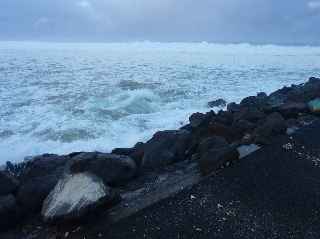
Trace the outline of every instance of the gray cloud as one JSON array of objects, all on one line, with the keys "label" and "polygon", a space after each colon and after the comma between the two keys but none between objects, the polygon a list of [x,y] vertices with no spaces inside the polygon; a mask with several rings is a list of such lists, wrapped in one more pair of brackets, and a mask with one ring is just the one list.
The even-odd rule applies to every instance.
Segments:
[{"label": "gray cloud", "polygon": [[0,0],[0,39],[64,40],[77,41],[133,41],[140,40],[163,41],[200,41],[233,42],[308,44],[320,44],[320,31],[318,26],[320,21],[320,0],[311,0],[228,0],[163,0],[159,1],[141,0],[17,0]]}]

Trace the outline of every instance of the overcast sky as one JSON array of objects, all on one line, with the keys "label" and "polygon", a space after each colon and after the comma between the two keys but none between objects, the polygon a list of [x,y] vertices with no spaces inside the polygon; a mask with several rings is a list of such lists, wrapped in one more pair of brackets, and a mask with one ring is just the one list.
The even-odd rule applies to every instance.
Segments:
[{"label": "overcast sky", "polygon": [[290,44],[320,44],[320,0],[0,0],[0,40],[43,40],[66,41],[140,41],[144,40],[157,41],[193,41],[271,43]]}]

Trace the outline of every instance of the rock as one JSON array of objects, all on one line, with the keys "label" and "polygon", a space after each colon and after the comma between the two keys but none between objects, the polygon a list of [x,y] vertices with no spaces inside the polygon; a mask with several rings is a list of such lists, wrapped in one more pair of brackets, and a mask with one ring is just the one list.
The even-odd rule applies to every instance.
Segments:
[{"label": "rock", "polygon": [[0,196],[1,196],[13,193],[16,191],[19,185],[19,183],[17,179],[8,173],[4,171],[0,171]]},{"label": "rock", "polygon": [[227,106],[227,111],[229,112],[236,113],[234,112],[239,112],[241,110],[241,106],[240,105],[235,103],[236,102],[231,102],[233,103],[229,103]]},{"label": "rock", "polygon": [[139,169],[142,163],[142,159],[144,154],[144,143],[140,142],[139,142],[132,148],[117,148],[112,151],[112,154],[123,155],[127,156],[133,159]]},{"label": "rock", "polygon": [[232,113],[227,111],[221,111],[223,110],[219,111],[217,115],[211,120],[211,122],[215,122],[230,126],[231,126],[234,120],[233,114]]},{"label": "rock", "polygon": [[241,138],[241,134],[240,136],[237,131],[231,125],[227,125],[222,123],[216,122],[216,121],[215,117],[209,124],[198,128],[197,130],[192,133],[192,145],[194,146],[198,144],[204,139],[214,136],[219,136],[224,138],[230,143]]},{"label": "rock", "polygon": [[187,125],[183,125],[183,126],[178,129],[180,130],[185,130],[191,132],[193,128],[191,125],[192,124],[185,124]]},{"label": "rock", "polygon": [[268,97],[266,93],[264,92],[259,92],[258,94],[257,92],[257,97],[261,99],[266,99]]},{"label": "rock", "polygon": [[307,104],[299,102],[298,103],[294,102],[287,102],[277,107],[273,108],[273,111],[279,112],[282,116],[288,119],[289,118],[295,118],[302,114],[302,113],[306,113],[308,112],[308,108]]},{"label": "rock", "polygon": [[240,156],[238,157],[241,159],[260,149],[262,147],[258,147],[260,146],[253,144],[249,144],[251,145],[242,145],[237,148],[238,151]]},{"label": "rock", "polygon": [[204,139],[214,136],[219,136],[224,138],[228,141],[227,142],[231,143],[238,140],[242,137],[236,129],[231,126],[216,122],[211,122],[207,127],[203,127],[200,129],[193,133],[193,138],[192,145],[198,144]]},{"label": "rock", "polygon": [[43,201],[54,187],[60,178],[64,175],[66,166],[70,159],[69,157],[59,156],[46,154],[48,155],[37,156],[31,161],[27,163],[19,178],[21,185],[17,193],[17,201],[21,204],[24,211],[29,213],[29,214],[38,212],[41,208]]},{"label": "rock", "polygon": [[312,77],[311,77],[307,83],[299,85],[293,85],[290,87],[285,87],[273,93],[268,97],[270,102],[274,105],[280,105],[287,102],[301,102],[306,103],[318,97],[320,97],[320,80],[316,78]]},{"label": "rock", "polygon": [[12,194],[11,194],[4,196],[0,196],[0,231],[5,231],[18,224],[21,218],[20,215],[20,211],[15,198]]},{"label": "rock", "polygon": [[49,176],[38,177],[32,178],[21,184],[23,185],[19,188],[17,195],[17,199],[19,203],[22,207],[23,212],[26,213],[30,214],[37,213],[41,208],[42,204],[44,200],[50,192],[55,186],[59,179],[59,178],[56,177],[52,175],[47,175]]},{"label": "rock", "polygon": [[283,87],[283,88],[276,91],[270,94],[268,98],[268,101],[271,106],[274,107],[278,106],[286,102],[287,102],[288,95],[289,93],[292,89],[288,87]]},{"label": "rock", "polygon": [[236,130],[241,134],[248,133],[252,131],[253,131],[253,130],[256,126],[257,125],[247,120],[243,120],[241,119],[239,120],[234,122],[232,126],[235,130]]},{"label": "rock", "polygon": [[45,222],[54,222],[62,220],[74,220],[81,219],[89,213],[91,213],[111,202],[112,198],[111,189],[103,183],[103,180],[93,174],[87,173],[80,173],[78,174],[68,175],[59,181],[52,191],[44,201],[41,213]]},{"label": "rock", "polygon": [[320,114],[320,98],[316,98],[318,99],[315,99],[309,102],[308,105],[311,112],[316,114]]},{"label": "rock", "polygon": [[142,162],[144,154],[144,150],[145,144],[141,142],[137,143],[134,147],[134,152],[129,155],[129,157],[133,159],[135,162],[138,168],[140,169],[141,165],[142,167]]},{"label": "rock", "polygon": [[265,118],[266,116],[264,112],[256,108],[248,107],[250,108],[247,107],[243,108],[238,112],[237,111],[234,115],[234,120],[237,121],[242,120],[246,120],[252,123],[256,123],[260,120]]},{"label": "rock", "polygon": [[245,107],[253,107],[257,108],[258,103],[259,105],[258,98],[255,96],[250,96],[245,98],[240,102],[240,106]]},{"label": "rock", "polygon": [[262,92],[263,93],[258,93],[258,95],[256,96],[250,96],[245,98],[240,102],[240,106],[242,107],[255,108],[260,110],[263,111],[269,107],[268,99],[266,93]]},{"label": "rock", "polygon": [[253,143],[254,139],[253,135],[249,133],[245,134],[242,138],[239,143],[241,145],[249,145]]},{"label": "rock", "polygon": [[211,108],[216,107],[224,107],[228,104],[227,103],[224,99],[219,98],[221,99],[219,99],[212,101],[208,102],[208,106]]},{"label": "rock", "polygon": [[134,148],[116,148],[112,150],[111,154],[121,155],[128,156],[134,152]]},{"label": "rock", "polygon": [[287,129],[286,133],[289,135],[291,135],[297,131],[302,125],[297,119],[291,118],[287,120],[286,121],[286,125]]},{"label": "rock", "polygon": [[196,128],[200,126],[206,119],[206,115],[201,113],[196,113],[192,114],[189,118],[190,124],[192,127],[192,128]]},{"label": "rock", "polygon": [[80,173],[89,172],[99,177],[103,180],[106,185],[117,185],[125,183],[131,179],[135,176],[137,171],[137,167],[135,161],[128,156],[111,154],[101,153],[81,153],[73,158],[70,166],[70,173]]},{"label": "rock", "polygon": [[275,135],[285,134],[287,127],[286,128],[286,123],[283,117],[278,113],[273,113],[268,116],[263,124],[257,128],[254,132],[255,138],[255,142],[258,144],[269,144],[272,139],[272,137],[277,136]]},{"label": "rock", "polygon": [[213,149],[226,147],[228,146],[228,142],[222,137],[217,136],[213,136],[208,138],[207,138],[201,141],[201,142],[199,145],[199,152],[200,156],[204,155],[208,150]]},{"label": "rock", "polygon": [[296,88],[294,88],[294,94],[288,96],[289,100],[295,100],[299,102],[304,102],[306,103],[316,98],[319,98],[320,96],[320,80],[319,78],[311,77],[308,82]]},{"label": "rock", "polygon": [[43,176],[54,175],[59,179],[64,172],[65,168],[65,166],[71,158],[67,156],[61,156],[50,154],[45,154],[33,158],[33,160],[26,163],[25,169],[24,169],[19,178],[20,180],[24,182],[31,178],[41,177]]},{"label": "rock", "polygon": [[[190,116],[189,121],[190,121],[190,125],[192,129],[191,131],[200,127],[205,127],[209,124],[212,119],[216,117],[216,115],[214,111],[211,111],[204,114],[200,113],[196,113]],[[186,127],[184,127],[180,129],[182,129],[182,130]],[[186,130],[189,131],[191,130]]]},{"label": "rock", "polygon": [[142,165],[143,169],[154,169],[168,165],[185,159],[190,145],[191,145],[191,133],[187,131],[183,130],[176,131],[174,130],[167,131],[162,131],[155,134],[144,146],[144,156],[142,161]]},{"label": "rock", "polygon": [[239,153],[235,148],[231,146],[226,146],[228,147],[217,148],[208,150],[204,155],[199,158],[198,162],[200,169],[200,170],[203,175],[207,175],[217,170],[222,167],[225,163],[234,161],[238,159],[239,159]]},{"label": "rock", "polygon": [[301,124],[303,126],[309,125],[318,120],[320,119],[317,116],[313,115],[304,115],[299,117],[297,118],[299,119],[297,119],[300,125]]}]

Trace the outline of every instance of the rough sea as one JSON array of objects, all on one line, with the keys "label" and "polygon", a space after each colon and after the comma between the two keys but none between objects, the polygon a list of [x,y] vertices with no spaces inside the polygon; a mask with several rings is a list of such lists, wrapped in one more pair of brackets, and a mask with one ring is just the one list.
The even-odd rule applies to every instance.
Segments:
[{"label": "rough sea", "polygon": [[312,76],[320,76],[320,47],[297,47],[268,45],[262,46],[255,46],[247,44],[225,45],[202,43],[153,43],[149,42],[133,43],[48,43],[26,42],[0,42],[0,165],[8,161],[18,162],[29,156],[45,153],[65,154],[75,151],[99,151],[108,152],[115,147],[125,147],[132,146],[139,141],[147,141],[157,130],[176,129],[188,122],[188,117],[194,112],[204,112],[209,110],[207,102],[222,97],[229,102],[234,101],[238,102],[244,97],[263,91],[269,93],[283,86],[302,83]]}]

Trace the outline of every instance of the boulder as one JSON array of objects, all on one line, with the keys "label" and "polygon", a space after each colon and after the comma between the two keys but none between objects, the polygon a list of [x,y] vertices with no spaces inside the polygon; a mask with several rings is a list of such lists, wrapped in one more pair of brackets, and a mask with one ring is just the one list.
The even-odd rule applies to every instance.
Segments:
[{"label": "boulder", "polygon": [[33,158],[31,161],[26,162],[24,169],[19,178],[22,182],[28,181],[31,178],[37,178],[45,176],[52,175],[56,176],[58,180],[64,172],[65,168],[65,165],[69,162],[70,158],[70,157],[66,156],[62,156],[51,154],[45,154]]},{"label": "boulder", "polygon": [[285,87],[273,93],[268,97],[269,102],[270,102],[274,105],[280,105],[287,102],[301,102],[306,103],[318,97],[320,97],[320,79],[313,77],[311,77],[307,83],[299,85],[293,85],[290,87]]},{"label": "boulder", "polygon": [[165,166],[185,159],[189,149],[191,142],[191,132],[184,130],[171,130],[158,132],[144,145],[144,154],[142,164],[143,169],[150,170]]},{"label": "boulder", "polygon": [[[216,113],[213,111],[211,111],[204,114],[200,113],[199,112],[194,114],[189,117],[190,125],[192,129],[196,129],[200,127],[206,127],[213,118],[216,117]],[[183,127],[182,130],[186,128],[184,127]]]},{"label": "boulder", "polygon": [[249,107],[243,107],[245,108],[241,108],[241,110],[235,113],[234,116],[234,120],[237,121],[242,120],[246,120],[252,123],[256,123],[260,120],[265,118],[266,116],[264,112],[257,108]]},{"label": "boulder", "polygon": [[41,213],[45,222],[54,222],[68,220],[79,220],[86,216],[87,214],[92,213],[111,202],[112,198],[111,189],[103,183],[103,180],[93,174],[87,173],[81,173],[77,174],[67,175],[62,179],[60,180],[52,191],[44,201]]},{"label": "boulder", "polygon": [[47,154],[46,155],[38,156],[31,161],[27,163],[19,177],[21,184],[18,190],[17,195],[17,201],[21,204],[24,211],[29,213],[33,213],[38,212],[41,208],[43,200],[44,200],[57,183],[59,179],[63,176],[65,172],[65,168],[71,157],[65,156],[51,155]]},{"label": "boulder", "polygon": [[141,168],[143,156],[144,156],[144,150],[145,144],[141,142],[138,142],[134,147],[134,152],[129,155],[130,159],[131,157],[135,162],[139,170]]},{"label": "boulder", "polygon": [[228,142],[222,137],[217,136],[214,136],[207,138],[201,141],[199,145],[199,155],[201,156],[205,154],[208,150],[213,149],[226,147],[228,146]]},{"label": "boulder", "polygon": [[128,156],[134,152],[134,148],[116,148],[112,150],[111,154],[122,155]]},{"label": "boulder", "polygon": [[124,155],[119,155],[94,152],[96,153],[82,153],[72,158],[72,162],[70,164],[70,173],[80,173],[89,172],[99,177],[103,180],[106,185],[117,185],[125,183],[131,179],[135,176],[137,171],[137,167],[135,161],[129,157]]},{"label": "boulder", "polygon": [[127,156],[133,159],[139,169],[142,163],[142,159],[144,154],[144,143],[140,142],[139,142],[132,148],[117,148],[112,151],[112,154],[123,155]]},{"label": "boulder", "polygon": [[219,169],[223,166],[228,162],[231,162],[236,160],[239,159],[239,153],[236,148],[231,146],[227,146],[227,147],[218,148],[214,148],[209,150],[205,153],[198,159],[198,163],[200,168],[200,170],[203,175],[207,175]]},{"label": "boulder", "polygon": [[238,104],[234,102],[230,103],[227,105],[227,111],[232,113],[239,112],[241,110],[241,106]]},{"label": "boulder", "polygon": [[312,113],[316,114],[320,114],[320,98],[317,98],[313,100],[308,103],[309,108]]},{"label": "boulder", "polygon": [[0,231],[5,231],[9,229],[11,227],[15,226],[19,223],[20,217],[20,211],[15,198],[12,194],[11,194],[4,196],[0,196]]},{"label": "boulder", "polygon": [[44,200],[50,192],[55,186],[59,179],[53,175],[49,175],[47,176],[31,178],[22,184],[18,191],[17,195],[17,199],[19,203],[22,207],[23,212],[26,213],[30,214],[37,213],[41,208],[42,204]]},{"label": "boulder", "polygon": [[253,131],[253,130],[256,126],[257,125],[247,120],[243,120],[241,119],[237,121],[235,121],[232,125],[232,126],[235,130],[241,134],[247,133]]},{"label": "boulder", "polygon": [[264,92],[258,92],[257,95],[258,98],[261,99],[265,99],[269,96]]},{"label": "boulder", "polygon": [[277,135],[284,134],[286,133],[286,122],[282,115],[278,113],[273,113],[268,116],[263,124],[255,129],[254,133],[255,143],[264,145],[265,144],[269,144],[273,137]]},{"label": "boulder", "polygon": [[13,193],[16,191],[19,185],[19,183],[17,179],[15,177],[4,171],[0,171],[0,196],[1,196]]},{"label": "boulder", "polygon": [[201,127],[192,133],[192,146],[197,145],[204,139],[214,136],[219,136],[224,138],[230,143],[232,143],[242,137],[238,134],[237,130],[230,125],[228,125],[218,122],[214,119],[207,125]]},{"label": "boulder", "polygon": [[211,108],[216,107],[224,107],[228,104],[227,103],[224,99],[221,98],[213,101],[208,102],[208,106]]},{"label": "boulder", "polygon": [[241,138],[241,134],[240,136],[237,131],[231,126],[225,125],[220,123],[212,122],[212,124],[211,122],[206,130],[208,136],[219,136],[224,138],[230,143],[231,143]]},{"label": "boulder", "polygon": [[291,135],[296,132],[300,127],[301,129],[302,124],[296,119],[295,118],[291,118],[287,120],[286,121],[286,125],[287,129],[286,133],[289,135]]},{"label": "boulder", "polygon": [[268,97],[266,93],[262,92],[261,92],[256,95],[258,96],[250,96],[245,98],[240,102],[240,106],[243,107],[251,108],[255,108],[260,110],[263,111],[267,110],[270,106],[268,101]]},{"label": "boulder", "polygon": [[223,110],[219,111],[217,115],[216,116],[212,118],[211,122],[215,122],[220,123],[226,125],[230,125],[228,126],[232,125],[232,124],[234,120],[233,114],[231,112],[227,111],[221,111]]},{"label": "boulder", "polygon": [[237,149],[239,153],[239,158],[241,159],[260,149],[262,147],[258,147],[260,146],[253,144],[249,144],[251,145],[242,145],[237,148]]},{"label": "boulder", "polygon": [[192,128],[196,128],[200,126],[206,119],[206,115],[201,113],[196,113],[192,114],[189,118],[190,124],[192,127]]},{"label": "boulder", "polygon": [[314,122],[318,120],[320,120],[318,119],[320,118],[315,115],[305,115],[298,117],[298,119],[297,119],[300,125],[301,124],[303,126],[312,124]]},{"label": "boulder", "polygon": [[287,119],[290,118],[295,118],[302,114],[303,113],[308,113],[308,108],[307,104],[300,102],[288,102],[273,108],[273,111],[279,112],[281,115]]}]

